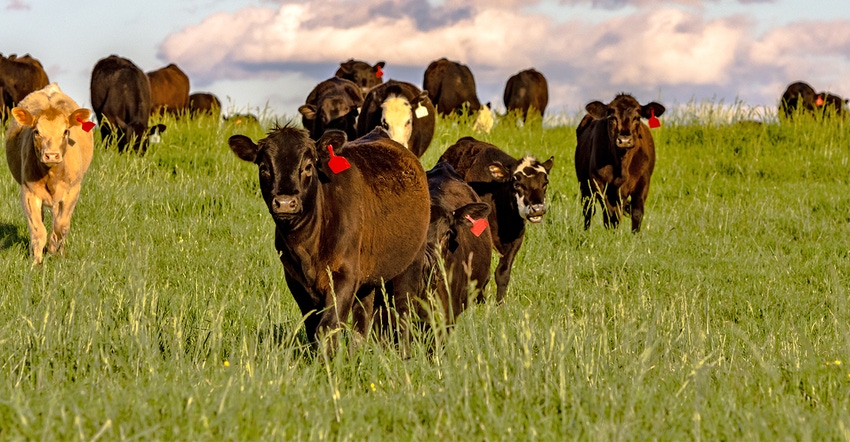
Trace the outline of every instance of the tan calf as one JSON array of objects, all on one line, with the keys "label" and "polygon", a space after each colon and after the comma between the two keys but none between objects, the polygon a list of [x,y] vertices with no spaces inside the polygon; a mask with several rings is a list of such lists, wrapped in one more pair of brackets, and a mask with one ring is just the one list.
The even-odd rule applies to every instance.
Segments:
[{"label": "tan calf", "polygon": [[[56,84],[51,84],[28,95],[12,111],[12,118],[6,136],[6,157],[12,174],[21,187],[21,201],[29,228],[31,241],[30,248],[34,264],[41,264],[43,257],[43,250],[46,243],[48,253],[64,255],[64,244],[69,230],[71,217],[80,194],[82,180],[91,162],[93,153],[93,135],[82,127],[90,115],[90,110],[79,108],[76,102],[62,92]],[[48,242],[43,219],[43,206],[52,207],[53,229]],[[90,130],[91,122],[85,128]]]}]

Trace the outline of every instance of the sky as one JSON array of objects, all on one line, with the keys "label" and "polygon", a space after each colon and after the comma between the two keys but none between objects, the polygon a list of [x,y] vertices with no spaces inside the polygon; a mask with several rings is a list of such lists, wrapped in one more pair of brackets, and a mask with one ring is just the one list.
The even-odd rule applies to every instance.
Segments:
[{"label": "sky", "polygon": [[502,92],[509,76],[533,66],[547,77],[550,97],[548,113],[577,114],[591,100],[609,101],[619,92],[630,92],[641,102],[657,101],[668,107],[695,102],[775,107],[785,87],[795,81],[806,81],[816,89],[850,97],[850,8],[846,0],[347,0],[148,0],[141,2],[118,0],[63,1],[55,0],[0,0],[0,54],[30,54],[42,62],[50,78],[83,106],[90,106],[89,85],[92,68],[99,59],[114,54],[131,59],[145,72],[175,63],[190,77],[192,92],[212,92],[222,100],[226,112],[266,112],[292,117],[315,85],[333,75],[340,63],[352,58],[372,63],[386,61],[385,77],[421,85],[425,67],[441,56],[468,65],[475,76],[479,99],[503,110]]}]

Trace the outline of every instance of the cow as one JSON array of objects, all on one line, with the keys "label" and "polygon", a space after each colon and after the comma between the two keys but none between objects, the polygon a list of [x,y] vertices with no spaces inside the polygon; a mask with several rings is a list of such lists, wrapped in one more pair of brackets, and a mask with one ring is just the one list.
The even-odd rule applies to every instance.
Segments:
[{"label": "cow", "polygon": [[302,117],[302,125],[309,131],[311,139],[318,140],[327,129],[336,129],[344,131],[349,139],[356,139],[356,122],[358,114],[358,110],[363,103],[363,96],[359,87],[354,82],[337,77],[333,77],[318,84],[309,94],[304,105],[297,108]]},{"label": "cow", "polygon": [[[93,124],[88,121],[91,111],[80,107],[54,83],[28,95],[11,111],[12,118],[5,136],[7,161],[13,177],[21,186],[21,201],[30,233],[30,252],[34,265],[42,264],[45,244],[49,254],[63,255],[73,212],[81,191],[82,180],[91,162],[93,154],[93,137],[90,131]],[[43,221],[43,206],[51,207],[53,224],[49,239]]]},{"label": "cow", "polygon": [[142,154],[146,152],[150,136],[164,132],[167,126],[159,123],[148,129],[148,122],[151,105],[151,92],[148,78],[143,71],[130,60],[114,55],[98,60],[93,69],[90,86],[92,107],[100,125],[101,134],[103,139],[111,137],[116,139],[119,153],[129,148]]},{"label": "cow", "polygon": [[282,263],[287,284],[304,317],[307,338],[317,345],[325,336],[331,339],[331,350],[335,349],[335,332],[353,312],[355,331],[364,335],[369,329],[376,288],[405,271],[413,261],[425,242],[429,220],[430,201],[425,173],[417,157],[390,138],[381,127],[356,140],[348,141],[344,132],[336,130],[327,131],[317,142],[310,139],[308,131],[287,125],[273,128],[258,144],[242,134],[229,137],[229,147],[240,159],[257,164],[261,192],[275,225],[275,245]]},{"label": "cow", "polygon": [[594,101],[586,105],[586,114],[576,130],[577,142],[575,153],[575,166],[581,194],[585,229],[589,229],[594,210],[594,197],[603,207],[603,220],[606,228],[616,228],[624,212],[631,215],[631,227],[633,232],[639,232],[644,214],[644,208],[656,159],[654,142],[649,128],[641,119],[653,119],[662,115],[666,108],[655,101],[642,106],[632,95],[620,93],[607,105],[599,101]]},{"label": "cow", "polygon": [[448,148],[439,160],[449,163],[491,208],[488,218],[492,236],[492,246],[501,255],[494,275],[497,288],[496,302],[502,303],[506,294],[513,262],[523,242],[526,222],[539,223],[546,212],[545,195],[549,180],[548,176],[554,164],[554,156],[542,163],[530,156],[515,159],[494,145],[477,140],[472,137],[464,137]]},{"label": "cow", "polygon": [[385,61],[380,61],[373,66],[365,62],[351,59],[346,62],[342,63],[334,75],[337,77],[349,80],[355,83],[361,90],[363,95],[366,95],[370,89],[383,83],[383,69],[385,65]]},{"label": "cow", "polygon": [[40,62],[28,54],[22,57],[12,55],[7,58],[0,54],[0,121],[4,120],[10,110],[29,94],[45,87],[49,84],[49,79]]},{"label": "cow", "polygon": [[156,115],[163,114],[167,112],[172,114],[177,115],[189,109],[189,100],[190,82],[188,76],[175,64],[172,63],[164,67],[146,73],[149,80],[151,94],[150,111],[150,115]]},{"label": "cow", "polygon": [[189,96],[189,100],[188,104],[190,113],[194,116],[204,114],[211,115],[217,118],[219,117],[221,110],[221,102],[216,96],[210,93],[194,93]]},{"label": "cow", "polygon": [[829,92],[818,92],[815,103],[818,108],[823,109],[824,115],[832,115],[840,117],[846,115],[846,107],[848,100]]},{"label": "cow", "polygon": [[505,88],[503,99],[508,112],[517,112],[521,115],[523,123],[526,121],[529,111],[532,109],[537,112],[542,116],[548,103],[548,86],[546,78],[539,72],[534,69],[526,69],[510,77]]},{"label": "cow", "polygon": [[428,91],[428,96],[440,114],[447,115],[454,113],[462,114],[465,110],[470,113],[475,113],[482,107],[477,95],[473,74],[467,66],[456,62],[442,58],[431,62],[424,73],[423,88]]},{"label": "cow", "polygon": [[792,118],[796,112],[809,112],[813,114],[816,108],[817,95],[814,89],[808,84],[804,82],[796,82],[791,84],[787,87],[780,100],[779,109],[779,114],[783,115],[787,118]]},{"label": "cow", "polygon": [[357,134],[364,135],[377,127],[382,127],[388,131],[392,139],[411,150],[417,157],[421,157],[429,146],[434,134],[436,121],[436,111],[426,92],[421,91],[411,83],[390,80],[374,88],[365,97],[357,123]]}]

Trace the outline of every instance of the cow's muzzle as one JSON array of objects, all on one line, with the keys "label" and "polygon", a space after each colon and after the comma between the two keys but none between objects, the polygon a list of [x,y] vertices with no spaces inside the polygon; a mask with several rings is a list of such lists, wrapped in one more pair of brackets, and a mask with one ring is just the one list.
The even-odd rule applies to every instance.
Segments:
[{"label": "cow's muzzle", "polygon": [[271,206],[272,213],[276,215],[296,214],[301,211],[302,206],[300,198],[296,196],[278,196],[273,198]]},{"label": "cow's muzzle", "polygon": [[42,153],[41,160],[42,163],[49,167],[55,166],[63,162],[62,154],[58,152],[46,152],[46,151]]},{"label": "cow's muzzle", "polygon": [[542,221],[542,218],[545,214],[547,210],[545,204],[536,204],[529,206],[529,209],[527,219],[530,222],[534,223],[538,223]]},{"label": "cow's muzzle", "polygon": [[624,148],[628,149],[634,147],[635,145],[633,136],[629,135],[619,135],[616,139],[616,143],[619,148]]}]

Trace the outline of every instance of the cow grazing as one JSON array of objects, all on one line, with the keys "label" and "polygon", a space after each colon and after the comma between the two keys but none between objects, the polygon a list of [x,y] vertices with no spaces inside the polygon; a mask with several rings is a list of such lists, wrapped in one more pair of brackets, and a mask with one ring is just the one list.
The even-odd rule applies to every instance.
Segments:
[{"label": "cow grazing", "polygon": [[[72,215],[80,194],[82,181],[92,159],[93,151],[93,138],[89,124],[90,110],[79,108],[76,102],[62,92],[56,84],[52,84],[28,95],[11,111],[12,117],[6,136],[6,155],[8,164],[14,178],[21,186],[21,201],[30,233],[30,250],[34,265],[43,262],[43,250],[46,243],[48,253],[63,255]],[[51,207],[53,226],[49,239],[43,221],[43,206]]]},{"label": "cow grazing", "polygon": [[488,218],[492,236],[492,244],[501,256],[495,274],[497,289],[497,301],[502,302],[506,294],[513,262],[523,242],[526,222],[539,223],[546,212],[545,195],[548,184],[548,175],[554,163],[554,156],[542,163],[529,156],[517,160],[493,145],[479,141],[471,137],[464,137],[447,149],[440,159],[449,163],[491,208]]},{"label": "cow grazing", "polygon": [[456,62],[442,58],[431,62],[424,73],[423,88],[428,91],[428,95],[439,113],[445,115],[456,113],[463,113],[465,108],[469,113],[475,113],[482,107],[477,95],[473,74],[467,66]]},{"label": "cow grazing", "polygon": [[505,88],[503,99],[508,112],[514,111],[519,113],[525,122],[528,114],[531,109],[537,112],[542,116],[548,103],[548,86],[546,78],[539,72],[534,69],[529,69],[520,72],[510,77]]},{"label": "cow grazing", "polygon": [[369,90],[383,83],[383,70],[385,62],[381,61],[372,66],[365,62],[351,59],[346,62],[342,63],[334,75],[337,77],[351,81],[361,88],[363,95],[367,94]]},{"label": "cow grazing", "polygon": [[436,116],[435,109],[426,92],[421,91],[415,86],[409,83],[391,80],[372,89],[365,97],[357,123],[357,133],[362,136],[379,126],[387,130],[392,139],[411,150],[417,157],[421,157],[429,146],[434,134]]},{"label": "cow grazing", "polygon": [[[381,128],[348,143],[344,132],[331,130],[314,143],[305,130],[293,127],[276,127],[256,144],[247,136],[235,135],[229,138],[230,149],[240,158],[258,165],[261,191],[275,225],[275,245],[283,265],[287,284],[303,314],[308,338],[314,343],[336,330],[353,312],[355,330],[364,334],[368,329],[376,288],[400,274],[410,265],[424,244],[428,227],[430,201],[425,173],[415,155],[395,142]],[[350,167],[337,169],[334,162],[347,160]]]},{"label": "cow grazing", "polygon": [[816,106],[817,95],[815,91],[809,84],[802,82],[796,82],[791,84],[787,87],[780,100],[779,113],[787,118],[792,118],[799,109],[807,112],[814,113]]},{"label": "cow grazing", "polygon": [[27,54],[21,58],[11,54],[8,58],[0,55],[0,120],[4,119],[11,109],[32,92],[42,89],[49,84],[49,79],[40,62]]},{"label": "cow grazing", "polygon": [[164,67],[146,74],[149,80],[151,94],[150,111],[150,115],[162,114],[166,112],[177,115],[189,109],[189,100],[190,82],[188,77],[179,67],[172,63]]},{"label": "cow grazing", "polygon": [[151,95],[149,81],[144,72],[130,60],[113,55],[98,61],[93,69],[90,88],[92,106],[100,126],[102,138],[113,137],[117,139],[118,149],[120,153],[129,147],[138,152],[145,154],[149,141],[149,135],[165,132],[166,127],[160,123],[148,129],[148,122],[151,105]]},{"label": "cow grazing", "polygon": [[216,96],[210,93],[194,93],[189,96],[189,111],[194,116],[204,114],[211,115],[217,118],[219,117],[221,110],[221,102]]},{"label": "cow grazing", "polygon": [[655,153],[654,142],[648,126],[641,120],[661,116],[666,109],[655,101],[643,106],[629,94],[619,94],[607,105],[595,100],[586,106],[587,113],[577,129],[577,145],[575,153],[575,168],[581,191],[585,229],[589,228],[594,209],[594,196],[604,208],[603,218],[605,227],[617,227],[623,212],[631,215],[633,233],[640,231],[646,200],[655,163]]},{"label": "cow grazing", "polygon": [[317,140],[327,129],[336,129],[344,131],[349,139],[356,139],[356,122],[359,108],[363,103],[363,96],[359,87],[354,82],[337,77],[333,77],[318,84],[309,94],[304,105],[300,106],[298,110],[302,115],[302,124],[309,132],[312,139]]}]

